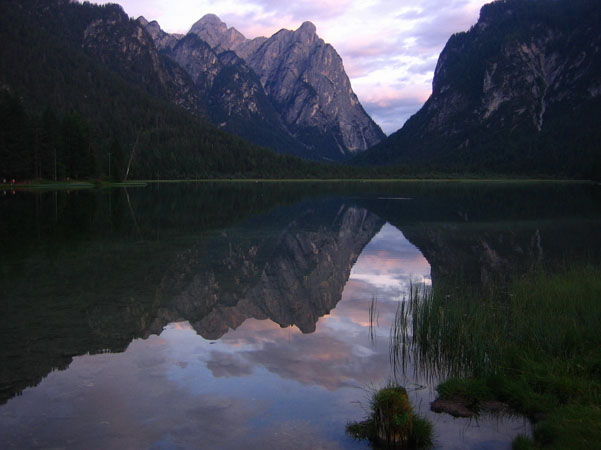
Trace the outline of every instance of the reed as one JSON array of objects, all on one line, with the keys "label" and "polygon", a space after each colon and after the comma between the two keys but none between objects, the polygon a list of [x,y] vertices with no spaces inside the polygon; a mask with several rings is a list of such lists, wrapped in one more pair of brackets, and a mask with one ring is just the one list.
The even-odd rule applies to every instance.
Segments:
[{"label": "reed", "polygon": [[377,297],[373,297],[370,305],[369,312],[369,334],[370,340],[375,344],[377,338],[376,331],[378,324],[377,300]]},{"label": "reed", "polygon": [[[589,448],[591,444],[601,442],[601,302],[601,270],[597,267],[583,267],[569,270],[560,274],[533,273],[512,282],[508,287],[502,286],[484,291],[469,288],[428,290],[420,287],[412,288],[407,309],[398,311],[405,327],[396,340],[404,352],[409,341],[410,352],[397,358],[401,360],[411,357],[415,366],[433,377],[449,378],[437,388],[441,397],[464,397],[475,407],[484,400],[500,400],[527,415],[536,423],[535,432],[536,445],[570,449]],[[515,448],[526,448],[525,437],[515,443]]]}]

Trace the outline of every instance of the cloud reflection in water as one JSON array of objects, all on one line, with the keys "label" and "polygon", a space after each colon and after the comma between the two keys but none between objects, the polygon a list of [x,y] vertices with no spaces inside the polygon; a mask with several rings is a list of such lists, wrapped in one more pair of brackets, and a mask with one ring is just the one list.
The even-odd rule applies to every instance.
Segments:
[{"label": "cloud reflection in water", "polygon": [[[4,407],[0,436],[21,436],[11,440],[9,447],[26,448],[33,445],[27,436],[35,435],[39,445],[50,447],[67,445],[76,448],[258,448],[365,448],[364,444],[352,440],[343,433],[346,421],[362,419],[363,411],[355,402],[366,402],[370,386],[382,386],[391,375],[387,338],[399,300],[406,294],[410,281],[429,282],[430,268],[424,257],[392,226],[386,224],[365,248],[354,266],[339,303],[330,313],[319,320],[314,333],[304,334],[296,327],[283,328],[268,320],[249,319],[217,341],[205,340],[186,322],[172,323],[158,336],[134,340],[124,353],[76,357],[68,370],[52,373],[40,384],[8,402]],[[442,448],[451,448],[459,442],[462,448],[479,448],[485,435],[487,448],[501,448],[511,440],[505,427],[484,421],[476,427],[438,415],[436,427]],[[373,298],[378,298],[377,340],[370,339],[369,308]],[[432,391],[413,391],[413,400],[426,414]]]}]

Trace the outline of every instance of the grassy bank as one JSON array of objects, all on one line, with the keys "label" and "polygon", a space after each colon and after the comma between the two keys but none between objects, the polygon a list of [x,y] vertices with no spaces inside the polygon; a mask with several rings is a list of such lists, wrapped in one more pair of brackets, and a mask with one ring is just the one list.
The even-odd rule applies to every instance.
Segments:
[{"label": "grassy bank", "polygon": [[21,183],[9,184],[4,184],[0,183],[0,190],[4,190],[8,191],[15,190],[48,190],[52,191],[57,190],[75,190],[101,188],[120,187],[144,187],[149,183],[142,181],[127,181],[123,182],[100,180],[85,180],[63,181],[39,180],[34,180]]},{"label": "grassy bank", "polygon": [[503,401],[515,410],[526,415],[535,423],[533,440],[522,437],[514,441],[514,448],[588,449],[601,448],[601,272],[600,268],[586,267],[552,275],[539,273],[514,281],[509,287],[485,292],[449,291],[412,295],[411,308],[414,357],[423,368],[439,376],[450,377],[436,389],[442,399],[463,399],[475,410],[489,400]]}]

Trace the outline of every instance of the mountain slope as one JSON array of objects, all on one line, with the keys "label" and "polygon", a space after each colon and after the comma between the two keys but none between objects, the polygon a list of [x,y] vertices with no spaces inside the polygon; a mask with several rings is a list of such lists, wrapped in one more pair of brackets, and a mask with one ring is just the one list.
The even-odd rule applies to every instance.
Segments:
[{"label": "mountain slope", "polygon": [[331,45],[327,44],[317,36],[315,26],[309,22],[304,22],[297,31],[281,30],[262,44],[248,59],[249,64],[260,77],[267,93],[271,97],[295,135],[310,146],[328,148],[332,159],[338,154],[343,155],[356,154],[370,147],[384,138],[382,131],[364,111],[352,89],[340,57]]},{"label": "mountain slope", "polygon": [[[228,51],[234,52],[239,58],[236,78],[250,79],[250,71],[256,75],[262,89],[258,89],[254,86],[249,90],[240,87],[238,95],[230,95],[226,102],[218,102],[232,119],[223,121],[225,128],[257,142],[248,131],[260,129],[261,123],[240,127],[245,122],[234,112],[243,108],[250,98],[256,108],[253,114],[269,122],[261,128],[279,131],[279,135],[285,134],[292,139],[276,147],[280,151],[285,151],[316,159],[328,159],[339,160],[360,152],[384,139],[384,134],[363,109],[353,92],[339,56],[330,44],[326,44],[316,34],[314,25],[306,21],[297,31],[281,30],[269,39],[261,37],[251,40],[247,39],[234,28],[229,28],[217,16],[209,14],[197,21],[188,33],[207,43],[217,56]],[[198,64],[191,54],[186,57],[172,53],[180,46],[172,39],[163,51],[186,69]],[[164,32],[156,30],[156,22],[148,24],[146,20],[141,19],[159,46],[168,41]],[[255,94],[264,97],[270,104],[252,101]],[[213,67],[210,71],[219,72],[220,67]]]},{"label": "mountain slope", "polygon": [[433,79],[433,93],[422,109],[407,122],[404,127],[380,144],[357,158],[356,162],[363,164],[404,164],[440,170],[490,171],[499,173],[544,174],[578,177],[590,177],[601,168],[601,121],[601,35],[598,31],[601,20],[601,3],[587,0],[504,0],[486,5],[482,8],[479,21],[470,31],[452,36],[440,56]]},{"label": "mountain slope", "polygon": [[172,48],[164,48],[163,53],[189,74],[202,96],[207,108],[208,116],[212,122],[222,128],[245,138],[256,144],[276,149],[281,153],[289,153],[307,157],[312,157],[305,147],[291,136],[265,92],[256,74],[232,51],[217,52],[192,32],[175,42]]},{"label": "mountain slope", "polygon": [[[62,0],[11,0],[0,3],[0,92],[0,115],[0,176],[20,179],[40,176],[64,178],[77,176],[94,177],[106,175],[120,155],[121,165],[113,170],[112,175],[124,176],[126,163],[133,154],[129,178],[177,178],[233,175],[262,176],[292,176],[298,172],[311,172],[314,168],[294,158],[286,158],[256,147],[223,132],[198,117],[206,108],[200,93],[188,74],[175,63],[159,54],[147,32],[115,5],[101,6],[74,3]],[[85,169],[71,172],[73,158],[93,160]]]}]

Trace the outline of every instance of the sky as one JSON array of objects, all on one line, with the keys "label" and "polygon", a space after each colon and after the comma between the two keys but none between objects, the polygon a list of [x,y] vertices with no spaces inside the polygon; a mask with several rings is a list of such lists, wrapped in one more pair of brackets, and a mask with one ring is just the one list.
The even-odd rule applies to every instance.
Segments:
[{"label": "sky", "polygon": [[[341,56],[355,92],[365,109],[387,134],[397,131],[408,118],[420,108],[430,95],[433,73],[438,57],[449,37],[454,33],[468,30],[477,20],[481,6],[491,0],[295,0],[291,1],[271,0],[180,0],[176,2],[164,0],[112,0],[121,5],[129,15],[136,18],[142,14],[148,21],[157,20],[163,29],[170,33],[186,33],[195,21],[208,13],[216,14],[230,27],[234,27],[247,37],[270,36],[282,28],[297,29],[305,20],[316,24],[318,35],[328,43],[332,44]],[[107,1],[94,1],[101,4]]]}]

